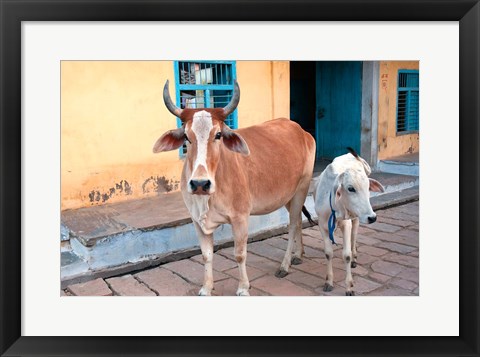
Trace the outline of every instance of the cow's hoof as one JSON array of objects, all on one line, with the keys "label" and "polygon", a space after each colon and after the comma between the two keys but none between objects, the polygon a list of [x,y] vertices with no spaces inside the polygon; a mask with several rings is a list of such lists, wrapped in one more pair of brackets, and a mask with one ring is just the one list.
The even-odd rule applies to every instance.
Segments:
[{"label": "cow's hoof", "polygon": [[346,291],[346,296],[355,296],[355,292],[353,291]]},{"label": "cow's hoof", "polygon": [[198,296],[211,296],[211,289],[208,289],[204,287],[202,287],[198,293]]},{"label": "cow's hoof", "polygon": [[250,296],[249,291],[248,293],[248,289],[238,289],[236,293],[237,296]]},{"label": "cow's hoof", "polygon": [[279,278],[283,278],[288,275],[288,272],[285,270],[281,268],[282,269],[277,270],[276,274],[275,272],[275,277]]},{"label": "cow's hoof", "polygon": [[291,264],[294,265],[298,265],[302,263],[303,262],[301,258],[297,257],[293,257],[291,260]]},{"label": "cow's hoof", "polygon": [[355,261],[352,261],[351,264],[351,268],[356,268],[357,264]]},{"label": "cow's hoof", "polygon": [[329,292],[333,290],[333,285],[328,284],[330,283],[325,283],[324,288],[323,286],[323,291],[325,292]]}]

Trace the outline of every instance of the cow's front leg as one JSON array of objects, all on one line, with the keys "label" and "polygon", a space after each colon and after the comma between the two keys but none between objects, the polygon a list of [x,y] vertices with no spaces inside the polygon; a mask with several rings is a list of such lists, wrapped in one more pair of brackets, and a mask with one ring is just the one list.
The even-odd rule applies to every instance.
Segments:
[{"label": "cow's front leg", "polygon": [[343,233],[343,252],[342,256],[346,267],[346,279],[345,277],[346,295],[351,296],[355,295],[353,289],[353,279],[351,271],[352,255],[351,245],[352,227],[352,220],[343,220],[340,225],[341,225]]},{"label": "cow's front leg", "polygon": [[354,268],[357,266],[357,246],[356,242],[358,231],[359,223],[359,219],[355,217],[352,221],[351,241],[352,243],[352,258],[351,267]]},{"label": "cow's front leg", "polygon": [[327,270],[326,281],[324,285],[323,292],[329,292],[333,290],[333,249],[332,242],[330,241],[328,228],[323,226],[324,225],[319,225],[321,234],[323,238],[324,242],[324,250],[327,261]]},{"label": "cow's front leg", "polygon": [[248,232],[248,219],[249,218],[245,219],[237,219],[232,222],[232,229],[234,237],[234,252],[235,258],[238,264],[239,272],[239,283],[238,288],[236,294],[238,296],[249,296],[249,290],[250,286],[247,274],[246,267],[247,250]]},{"label": "cow's front leg", "polygon": [[195,221],[194,224],[198,236],[203,259],[204,265],[204,280],[203,285],[198,294],[198,295],[203,296],[210,296],[213,289],[213,272],[212,268],[213,252],[213,234],[206,235],[201,229]]}]

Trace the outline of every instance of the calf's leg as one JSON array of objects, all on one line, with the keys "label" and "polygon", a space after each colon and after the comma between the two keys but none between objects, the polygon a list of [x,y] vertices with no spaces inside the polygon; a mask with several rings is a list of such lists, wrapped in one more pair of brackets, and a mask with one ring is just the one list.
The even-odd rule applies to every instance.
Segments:
[{"label": "calf's leg", "polygon": [[344,262],[346,266],[346,276],[345,281],[346,291],[346,295],[350,296],[354,295],[353,286],[353,279],[351,271],[352,253],[351,247],[352,225],[352,220],[343,220],[339,225],[341,226],[343,233],[343,254],[342,254]]},{"label": "calf's leg", "polygon": [[330,241],[328,229],[325,224],[319,225],[322,238],[323,236],[324,244],[324,250],[327,261],[327,270],[326,281],[324,285],[323,291],[328,292],[333,290],[333,249],[332,242]]},{"label": "calf's leg", "polygon": [[352,230],[351,234],[352,250],[352,258],[351,267],[354,268],[357,266],[357,247],[356,240],[358,232],[359,223],[359,219],[358,218],[354,218],[353,220],[352,218]]}]

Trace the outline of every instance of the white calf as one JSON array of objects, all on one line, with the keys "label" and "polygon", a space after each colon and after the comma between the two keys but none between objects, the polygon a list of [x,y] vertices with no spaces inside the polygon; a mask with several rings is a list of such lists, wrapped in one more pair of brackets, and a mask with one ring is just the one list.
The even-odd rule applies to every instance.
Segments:
[{"label": "white calf", "polygon": [[384,187],[377,181],[367,176],[372,172],[367,162],[356,154],[354,150],[349,148],[350,153],[336,158],[322,173],[316,183],[314,194],[315,208],[318,218],[318,223],[325,246],[325,253],[327,260],[327,276],[323,291],[329,291],[333,290],[333,273],[332,262],[333,256],[334,230],[339,226],[343,232],[343,258],[346,265],[346,295],[354,295],[351,268],[355,268],[357,255],[356,244],[356,239],[359,223],[375,223],[376,215],[373,211],[369,199],[369,191],[384,192]]}]

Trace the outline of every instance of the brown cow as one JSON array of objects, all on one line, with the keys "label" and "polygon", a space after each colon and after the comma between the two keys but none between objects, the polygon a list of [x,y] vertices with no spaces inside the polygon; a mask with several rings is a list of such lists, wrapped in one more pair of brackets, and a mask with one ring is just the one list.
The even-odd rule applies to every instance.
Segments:
[{"label": "brown cow", "polygon": [[287,119],[276,119],[257,125],[233,131],[224,123],[226,117],[234,111],[238,104],[240,96],[240,90],[236,80],[234,84],[234,93],[229,104],[225,108],[181,109],[173,104],[169,94],[167,80],[163,95],[165,104],[171,113],[181,119],[182,127],[167,132],[158,139],[153,148],[154,153],[178,149],[187,141],[187,153],[181,179],[181,189],[185,203],[191,215],[199,240],[205,266],[204,284],[198,295],[210,295],[213,288],[212,263],[213,253],[213,232],[219,225],[227,223],[231,224],[234,237],[234,254],[239,267],[239,283],[237,295],[249,295],[249,282],[246,271],[246,255],[249,216],[267,214],[284,206],[288,209],[290,221],[287,253],[276,276],[283,276],[287,274],[291,261],[299,264],[303,251],[301,236],[301,213],[312,176],[315,152],[315,142],[312,136],[306,132],[296,123]]}]

